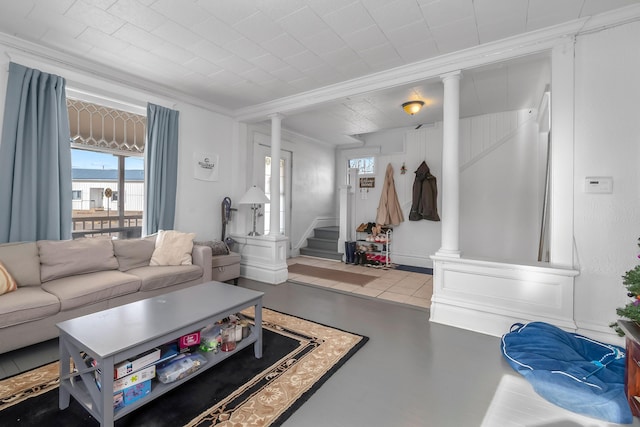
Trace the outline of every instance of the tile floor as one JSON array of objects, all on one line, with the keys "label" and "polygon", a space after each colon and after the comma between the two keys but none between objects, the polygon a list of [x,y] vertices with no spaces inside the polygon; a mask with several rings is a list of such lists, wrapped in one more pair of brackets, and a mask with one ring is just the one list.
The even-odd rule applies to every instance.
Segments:
[{"label": "tile floor", "polygon": [[375,279],[363,286],[329,280],[315,277],[289,273],[289,280],[326,288],[330,288],[342,292],[372,298],[376,298],[413,306],[425,309],[429,309],[433,288],[432,275],[404,271],[391,268],[385,269],[346,264],[339,261],[301,256],[288,259],[288,265],[297,263],[367,275],[376,277]]}]

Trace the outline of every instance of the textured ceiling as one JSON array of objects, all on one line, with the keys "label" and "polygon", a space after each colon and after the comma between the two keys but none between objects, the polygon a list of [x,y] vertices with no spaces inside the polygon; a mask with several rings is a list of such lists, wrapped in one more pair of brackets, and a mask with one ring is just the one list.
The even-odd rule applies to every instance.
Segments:
[{"label": "textured ceiling", "polygon": [[[636,3],[629,0],[346,0],[0,0],[0,32],[86,60],[109,69],[116,69],[232,111],[265,103],[465,49]],[[324,105],[315,110],[286,118],[282,125],[305,134],[338,143],[339,137],[407,125],[396,120],[401,115],[400,104],[411,97],[433,98],[434,107],[442,101],[438,82],[425,82]],[[533,96],[525,93],[524,80],[538,91],[540,83],[535,71],[547,72],[547,59],[538,57],[526,63],[473,71],[462,82],[464,112],[482,111],[481,103],[498,103],[508,108],[518,107]],[[432,111],[418,119],[425,121],[437,119],[439,113]]]}]

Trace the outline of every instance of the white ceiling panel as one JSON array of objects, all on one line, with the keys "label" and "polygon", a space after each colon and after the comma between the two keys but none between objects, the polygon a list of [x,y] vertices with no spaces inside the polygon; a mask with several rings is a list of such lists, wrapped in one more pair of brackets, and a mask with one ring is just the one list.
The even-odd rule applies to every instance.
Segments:
[{"label": "white ceiling panel", "polygon": [[112,34],[128,21],[115,15],[109,13],[101,9],[83,1],[77,1],[66,11],[65,16],[68,18],[89,26],[99,29],[107,34]]},{"label": "white ceiling panel", "polygon": [[386,43],[387,39],[379,27],[373,25],[352,33],[341,36],[353,50],[359,51],[382,45]]},{"label": "white ceiling panel", "polygon": [[242,37],[242,35],[231,26],[221,21],[217,17],[211,16],[201,23],[190,26],[190,29],[195,33],[199,35],[208,41],[219,46],[224,46],[229,43]]},{"label": "white ceiling panel", "polygon": [[285,31],[267,15],[260,11],[257,12],[242,20],[233,26],[239,33],[252,40],[257,42],[274,39]]},{"label": "white ceiling panel", "polygon": [[422,13],[416,2],[407,2],[403,0],[389,1],[383,6],[370,10],[370,12],[377,24],[383,32],[390,31],[399,28],[417,21],[422,21]]},{"label": "white ceiling panel", "polygon": [[245,37],[227,43],[224,47],[226,51],[232,52],[234,56],[237,56],[253,62],[252,59],[260,57],[270,53],[263,47],[251,40]]},{"label": "white ceiling panel", "polygon": [[306,0],[305,3],[315,11],[319,16],[323,16],[332,12],[337,11],[354,3],[358,2],[358,0]]},{"label": "white ceiling panel", "polygon": [[188,46],[199,42],[201,38],[198,34],[170,20],[165,20],[164,22],[153,30],[150,32],[160,37],[166,41],[178,44],[182,46]]},{"label": "white ceiling panel", "polygon": [[[151,31],[157,28],[167,20],[166,16],[172,16],[170,15],[164,15],[144,6],[144,5],[132,0],[119,0],[112,5],[108,7],[107,12],[111,15],[120,17],[124,20],[146,31]],[[105,31],[110,33],[113,31]]]},{"label": "white ceiling panel", "polygon": [[421,19],[412,23],[396,28],[385,33],[393,45],[397,47],[416,44],[418,42],[426,42],[432,39],[432,36],[429,29]]},{"label": "white ceiling panel", "polygon": [[[174,21],[186,27],[190,27],[205,22],[208,18],[208,14],[206,10],[195,3],[191,2],[188,7],[184,7],[185,2],[172,0],[158,0],[153,2],[150,9],[157,11],[165,17],[169,17]],[[140,15],[145,15],[148,10],[142,10]]]},{"label": "white ceiling panel", "polygon": [[[520,32],[524,32],[526,22],[529,0],[512,0],[508,1],[498,0],[484,0],[474,3],[475,16],[476,24],[482,26],[494,24],[498,25],[506,20],[514,20],[522,25]],[[554,15],[555,3],[552,8],[548,0],[544,0],[551,15]]]},{"label": "white ceiling panel", "polygon": [[77,40],[93,46],[103,44],[105,50],[115,53],[120,52],[129,47],[131,44],[120,39],[113,40],[114,38],[93,27],[87,27],[82,33],[77,36]]},{"label": "white ceiling panel", "polygon": [[[232,26],[256,12],[256,9],[252,2],[244,1],[223,1],[197,0],[196,3],[223,22],[227,23],[228,25]],[[181,1],[182,7],[188,7],[191,2]]]},{"label": "white ceiling panel", "polygon": [[48,29],[52,32],[64,34],[70,37],[77,37],[87,28],[86,25],[77,25],[77,21],[66,17],[63,10],[52,8],[50,8],[48,3],[46,8],[33,8],[27,18],[35,24]]},{"label": "white ceiling panel", "polygon": [[278,57],[282,58],[301,53],[306,51],[305,47],[293,37],[286,33],[284,33],[274,39],[262,42],[261,45],[270,52]]},{"label": "white ceiling panel", "polygon": [[[59,51],[76,57],[87,68],[108,74],[104,69],[121,71],[119,78],[130,75],[144,88],[170,88],[173,94],[217,104],[233,114],[243,115],[245,111],[290,102],[290,97],[303,100],[288,109],[282,126],[330,143],[352,143],[354,134],[364,134],[387,128],[416,126],[442,120],[442,85],[440,80],[407,84],[391,83],[395,87],[335,100],[335,83],[350,88],[378,72],[396,71],[420,61],[439,60],[441,55],[610,11],[637,19],[640,15],[639,0],[439,0],[183,0],[0,0],[0,31],[16,45],[12,36],[53,49],[49,56],[54,59]],[[465,116],[490,113],[513,108],[535,108],[545,87],[550,81],[548,55],[534,55],[526,58],[464,71],[461,83],[461,114]],[[410,99],[423,99],[427,104],[420,113],[408,117],[399,105]],[[332,102],[327,102],[323,93],[331,93]],[[26,42],[23,49],[34,49]]]},{"label": "white ceiling panel", "polygon": [[346,35],[374,25],[376,24],[365,7],[360,2],[356,2],[347,5],[340,9],[322,15],[322,17],[327,24],[339,35]]},{"label": "white ceiling panel", "polygon": [[328,29],[328,25],[309,7],[305,7],[279,19],[278,19],[277,23],[289,34],[298,40],[310,34],[318,33],[324,30]]},{"label": "white ceiling panel", "polygon": [[232,56],[232,53],[218,46],[207,40],[204,39],[197,42],[192,45],[186,46],[186,49],[195,54],[215,64],[220,65],[219,62],[224,60]]},{"label": "white ceiling panel", "polygon": [[274,21],[297,11],[307,6],[307,3],[303,0],[281,0],[277,1],[269,0],[253,0],[257,8],[269,16]]},{"label": "white ceiling panel", "polygon": [[430,27],[434,27],[448,23],[457,21],[461,19],[474,17],[474,3],[468,0],[448,0],[446,1],[426,1],[421,4],[420,5],[424,18]]},{"label": "white ceiling panel", "polygon": [[477,27],[471,18],[464,18],[458,21],[431,28],[431,31],[438,47],[440,53],[448,53],[464,49],[478,45],[479,44]]},{"label": "white ceiling panel", "polygon": [[320,56],[329,53],[340,50],[344,45],[344,41],[330,29],[326,29],[319,32],[311,34],[300,39],[301,43],[314,53]]},{"label": "white ceiling panel", "polygon": [[414,40],[413,44],[395,45],[399,55],[403,58],[406,63],[411,63],[437,56],[439,51],[435,41],[433,38],[419,40],[421,39]]}]

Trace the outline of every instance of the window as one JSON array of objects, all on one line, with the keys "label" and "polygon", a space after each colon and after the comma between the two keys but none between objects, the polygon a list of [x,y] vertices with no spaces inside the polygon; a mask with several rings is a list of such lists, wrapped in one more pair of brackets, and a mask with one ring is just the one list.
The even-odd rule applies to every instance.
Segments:
[{"label": "window", "polygon": [[[285,160],[280,158],[280,165],[279,169],[280,177],[280,233],[285,235],[285,200],[286,196],[285,181]],[[265,193],[271,200],[271,157],[267,156],[265,159]],[[264,226],[265,234],[269,234],[270,230],[271,204],[266,204],[264,214]]]},{"label": "window", "polygon": [[375,174],[375,157],[362,157],[360,158],[349,159],[348,164],[348,168],[357,168],[360,175],[369,174]]},{"label": "window", "polygon": [[137,237],[141,235],[144,199],[144,153],[146,133],[146,117],[141,115],[79,100],[67,98],[71,134],[72,160],[72,183],[73,197],[72,203],[73,237],[93,237],[103,235],[121,238]]}]

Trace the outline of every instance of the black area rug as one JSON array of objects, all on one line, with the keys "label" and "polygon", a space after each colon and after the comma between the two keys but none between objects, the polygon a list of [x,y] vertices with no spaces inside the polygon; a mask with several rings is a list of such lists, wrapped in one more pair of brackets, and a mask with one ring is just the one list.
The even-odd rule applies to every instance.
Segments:
[{"label": "black area rug", "polygon": [[[175,389],[116,421],[117,427],[178,426],[198,427],[228,425],[236,427],[251,426],[279,426],[298,408],[347,360],[367,342],[368,338],[263,308],[263,358],[254,358],[253,346],[249,346],[221,363],[193,378]],[[68,409],[58,410],[58,390],[55,386],[37,396],[37,386],[30,385],[24,400],[12,405],[20,392],[19,381],[14,377],[0,382],[0,418],[0,426],[96,426],[100,424],[72,398]],[[42,367],[23,375],[42,376],[42,383],[51,382],[41,372],[48,367]],[[13,393],[6,393],[13,388]]]}]

